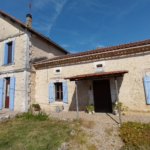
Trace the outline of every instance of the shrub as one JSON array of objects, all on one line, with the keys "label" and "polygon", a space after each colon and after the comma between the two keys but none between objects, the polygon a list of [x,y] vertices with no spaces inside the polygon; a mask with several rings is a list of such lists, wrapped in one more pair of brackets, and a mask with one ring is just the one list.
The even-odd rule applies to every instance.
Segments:
[{"label": "shrub", "polygon": [[40,108],[40,105],[38,104],[32,104],[32,107],[36,108]]},{"label": "shrub", "polygon": [[94,111],[94,107],[91,103],[91,105],[87,105],[86,108],[87,110]]},{"label": "shrub", "polygon": [[120,137],[121,137],[123,141],[126,145],[124,148],[129,146],[135,149],[140,149],[140,147],[143,147],[143,149],[149,147],[150,149],[150,123],[145,123],[141,124],[143,123],[133,122],[122,123],[120,130],[119,128],[120,133]]},{"label": "shrub", "polygon": [[48,119],[49,117],[50,116],[43,111],[40,111],[36,114],[34,114],[32,109],[30,108],[28,111],[28,112],[23,113],[19,115],[18,113],[15,117],[18,118],[22,118],[36,120],[43,121]]}]

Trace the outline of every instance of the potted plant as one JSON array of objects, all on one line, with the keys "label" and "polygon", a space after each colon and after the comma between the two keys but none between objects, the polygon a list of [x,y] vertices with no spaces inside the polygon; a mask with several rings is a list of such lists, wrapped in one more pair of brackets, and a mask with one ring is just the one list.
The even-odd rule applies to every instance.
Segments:
[{"label": "potted plant", "polygon": [[[119,111],[118,113],[118,102],[116,101],[117,102],[113,102],[112,105],[113,109],[113,113],[114,115],[118,115]],[[120,111],[121,111],[123,103],[119,102],[120,107]]]},{"label": "potted plant", "polygon": [[34,111],[40,111],[40,105],[38,104],[32,104],[32,106],[34,109]]},{"label": "potted plant", "polygon": [[86,111],[90,114],[94,114],[95,112],[94,113],[94,108],[93,104],[88,105],[86,107]]}]

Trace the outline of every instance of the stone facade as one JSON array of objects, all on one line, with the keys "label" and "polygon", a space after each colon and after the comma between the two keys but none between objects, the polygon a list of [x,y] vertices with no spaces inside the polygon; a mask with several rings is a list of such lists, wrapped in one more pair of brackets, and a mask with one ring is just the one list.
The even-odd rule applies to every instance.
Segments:
[{"label": "stone facade", "polygon": [[[54,67],[50,68],[50,66],[47,70],[47,68],[39,69],[36,71],[36,80],[35,101],[40,104],[42,108],[48,111],[53,110],[54,110],[56,106],[60,106],[65,104],[62,102],[57,102],[49,103],[48,98],[48,84],[54,80],[58,80],[60,82],[62,81],[58,79],[63,79],[67,77],[84,74],[93,73],[95,72],[95,68],[94,66],[95,62],[100,62],[105,63],[105,71],[107,72],[112,71],[123,70],[127,70],[130,72],[126,74],[125,73],[124,77],[118,77],[117,79],[118,83],[119,97],[120,100],[124,105],[129,107],[129,110],[136,111],[150,111],[150,105],[146,105],[145,92],[144,93],[143,78],[146,74],[145,70],[149,68],[150,61],[149,56],[150,58],[150,53],[148,52],[146,53],[131,55],[123,57],[117,57],[110,59],[104,59],[93,62],[77,63],[68,65],[56,66],[57,67],[62,67],[62,73],[58,75],[54,75]],[[79,110],[84,110],[86,105],[93,103],[94,103],[93,92],[93,80],[84,80],[82,81],[78,81],[78,90],[79,106]],[[68,90],[68,107],[67,105],[68,110],[76,110],[76,104],[75,87],[75,83],[76,82],[67,80]],[[115,82],[114,78],[109,78],[110,82],[111,96],[113,103],[116,99],[116,93]]]},{"label": "stone facade", "polygon": [[[0,31],[0,78],[5,78],[13,76],[15,77],[15,87],[14,106],[14,110],[17,111],[23,111],[23,112],[27,111],[30,105],[30,104],[35,102],[35,79],[36,73],[32,66],[32,60],[35,59],[40,59],[41,57],[50,58],[61,55],[66,54],[66,52],[61,50],[60,47],[54,46],[50,44],[41,38],[32,34],[25,28],[21,27],[21,25],[15,21],[15,22],[8,17],[6,15],[5,17],[0,14],[0,26],[1,24]],[[14,50],[14,62],[10,64],[3,65],[2,63],[3,57],[3,47],[4,43],[7,43],[12,41],[15,41]],[[3,98],[4,102],[5,98]],[[4,106],[3,109],[5,109]]]}]

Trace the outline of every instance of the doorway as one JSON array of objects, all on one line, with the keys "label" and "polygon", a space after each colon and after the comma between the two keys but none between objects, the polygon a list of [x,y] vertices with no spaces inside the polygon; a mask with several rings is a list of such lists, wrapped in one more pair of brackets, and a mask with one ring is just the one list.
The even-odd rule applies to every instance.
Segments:
[{"label": "doorway", "polygon": [[9,102],[10,90],[10,78],[6,78],[5,80],[6,84],[5,93],[5,108],[7,108],[8,110],[9,106]]},{"label": "doorway", "polygon": [[111,99],[110,88],[110,84],[109,80],[97,80],[93,81],[94,99],[94,102],[95,112],[99,112],[112,113],[112,104]]}]

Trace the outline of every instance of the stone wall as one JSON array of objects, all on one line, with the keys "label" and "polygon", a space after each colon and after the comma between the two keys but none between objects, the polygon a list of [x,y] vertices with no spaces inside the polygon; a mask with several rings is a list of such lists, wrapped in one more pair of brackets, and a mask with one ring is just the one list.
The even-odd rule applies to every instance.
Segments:
[{"label": "stone wall", "polygon": [[35,62],[40,60],[53,58],[53,57],[61,55],[65,55],[66,53],[61,50],[58,48],[57,48],[51,44],[50,44],[46,42],[42,39],[38,37],[32,36],[31,42],[32,44],[31,52],[32,50],[31,58],[32,62]]},{"label": "stone wall", "polygon": [[[101,61],[105,62],[105,70],[106,72],[111,71],[123,70],[127,70],[130,72],[126,74],[125,74],[123,78],[121,77],[117,78],[118,83],[119,95],[120,100],[124,105],[129,107],[130,110],[137,111],[149,111],[150,109],[150,105],[146,105],[146,103],[143,82],[143,78],[145,74],[145,69],[149,68],[150,61],[149,56],[150,58],[150,53],[146,53],[142,54],[137,54],[130,56],[122,57],[118,57],[111,59],[105,59],[94,61],[97,62],[101,62]],[[54,75],[54,66],[53,68],[45,69],[41,69],[37,70],[36,81],[35,101],[40,104],[43,109],[47,110],[53,110],[55,109],[51,106],[55,106],[58,105],[58,102],[54,102],[53,104],[48,102],[48,85],[52,80],[62,78],[68,77],[76,75],[91,73],[94,73],[94,62],[85,62],[87,63],[69,64],[71,65],[57,66],[58,67],[62,67],[62,73],[59,75]],[[84,110],[85,105],[86,105],[93,102],[93,94],[92,80],[87,80],[85,81],[79,81],[78,86],[79,108],[79,110]],[[70,82],[71,81],[67,80],[68,90],[68,110],[76,110],[75,95],[75,83],[74,81]],[[112,101],[115,101],[116,97],[116,93],[115,84],[114,78],[110,78],[110,82],[111,94]],[[63,103],[59,104],[63,106]],[[90,86],[92,87],[89,91]]]},{"label": "stone wall", "polygon": [[18,23],[12,22],[9,18],[5,17],[3,17],[0,13],[0,39],[9,37],[10,36],[14,35],[18,33],[24,32],[24,30]]}]

